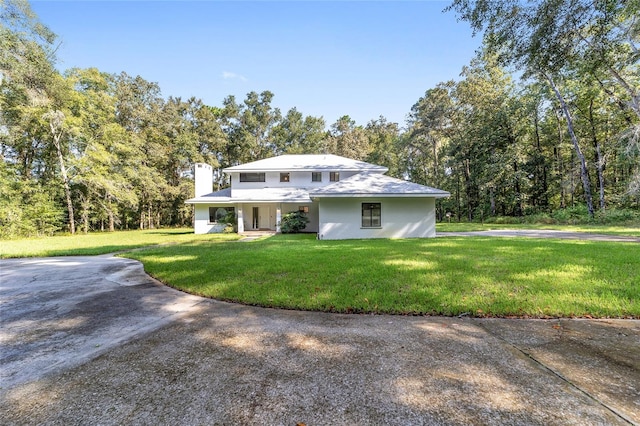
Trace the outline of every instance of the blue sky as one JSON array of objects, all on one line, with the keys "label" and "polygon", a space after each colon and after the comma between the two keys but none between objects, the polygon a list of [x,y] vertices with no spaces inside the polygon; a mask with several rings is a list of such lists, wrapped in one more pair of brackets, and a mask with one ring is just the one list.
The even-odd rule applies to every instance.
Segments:
[{"label": "blue sky", "polygon": [[462,67],[470,62],[482,40],[473,38],[467,22],[457,22],[453,12],[442,13],[448,2],[436,1],[377,2],[291,1],[282,2],[162,1],[32,1],[31,5],[42,21],[59,36],[58,67],[62,70],[74,67],[96,67],[102,71],[113,73],[125,72],[158,83],[165,97],[198,97],[209,105],[220,106],[227,95],[235,95],[238,101],[244,100],[247,92],[269,90],[275,94],[273,105],[285,112],[294,107],[304,114],[324,117],[328,126],[344,115],[349,115],[361,126],[381,115],[403,125],[412,105],[429,89],[439,82],[458,78]]}]

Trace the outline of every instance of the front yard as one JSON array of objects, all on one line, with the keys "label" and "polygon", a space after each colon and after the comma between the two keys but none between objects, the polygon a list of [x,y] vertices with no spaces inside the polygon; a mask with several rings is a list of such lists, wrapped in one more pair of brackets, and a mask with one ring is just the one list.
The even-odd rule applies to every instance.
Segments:
[{"label": "front yard", "polygon": [[640,317],[640,244],[513,238],[440,238],[436,239],[319,241],[308,235],[278,236],[248,243],[209,241],[195,241],[129,253],[125,256],[143,261],[147,272],[171,286],[192,293],[217,299],[270,307],[337,312],[493,316],[550,317]]},{"label": "front yard", "polygon": [[[519,238],[459,237],[428,239],[319,241],[312,235],[282,235],[247,243],[237,243],[237,234],[195,235],[189,228],[108,233],[31,239],[0,241],[0,257],[91,255],[138,249],[124,255],[142,261],[147,272],[169,285],[188,292],[218,299],[269,307],[337,312],[537,317],[640,317],[640,244]],[[637,229],[598,227],[591,232],[635,235]],[[439,230],[467,230],[470,225],[460,226],[439,225]],[[491,225],[491,228],[513,229],[513,226]]]}]

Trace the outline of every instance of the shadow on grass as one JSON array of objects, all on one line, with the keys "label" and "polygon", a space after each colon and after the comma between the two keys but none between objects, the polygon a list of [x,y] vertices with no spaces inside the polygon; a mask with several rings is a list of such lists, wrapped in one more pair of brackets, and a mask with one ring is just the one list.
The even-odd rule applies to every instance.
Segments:
[{"label": "shadow on grass", "polygon": [[183,235],[194,234],[193,230],[189,229],[172,230],[168,230],[164,229],[166,230],[160,230],[152,231],[154,230],[146,231],[147,234],[154,235],[172,236],[173,235]]}]

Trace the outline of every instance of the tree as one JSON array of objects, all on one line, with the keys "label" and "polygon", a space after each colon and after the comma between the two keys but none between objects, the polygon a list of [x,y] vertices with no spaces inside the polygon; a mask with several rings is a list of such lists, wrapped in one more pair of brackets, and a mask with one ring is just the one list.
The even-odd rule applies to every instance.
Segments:
[{"label": "tree", "polygon": [[227,148],[227,159],[225,165],[230,166],[274,156],[277,150],[273,138],[273,131],[282,118],[279,108],[273,108],[271,104],[274,94],[267,90],[259,94],[252,91],[247,96],[243,104],[236,104],[234,96],[225,97],[222,122],[229,139],[229,144]]},{"label": "tree", "polygon": [[400,164],[401,134],[399,127],[397,123],[388,122],[385,117],[381,116],[376,120],[371,120],[364,129],[370,151],[365,160],[371,163],[386,166],[389,170],[386,174],[398,178],[403,178],[403,171]]},{"label": "tree", "polygon": [[433,186],[439,187],[442,173],[441,160],[442,150],[449,139],[454,111],[454,107],[450,92],[455,85],[453,81],[441,83],[434,88],[427,90],[422,98],[412,107],[408,122],[409,126],[409,143],[407,147],[410,152],[407,158],[411,166],[411,176],[419,182],[429,183]]},{"label": "tree", "polygon": [[26,0],[3,0],[0,5],[0,82],[3,97],[7,96],[14,102],[19,100],[23,104],[39,104],[46,101],[48,96],[47,88],[56,74],[53,66],[55,62],[55,49],[54,44],[57,37],[51,30],[40,22]]},{"label": "tree", "polygon": [[134,167],[130,180],[136,194],[138,202],[137,208],[129,213],[136,216],[137,226],[142,229],[155,227],[158,223],[158,217],[165,193],[170,193],[168,184],[162,173],[163,168],[166,164],[169,141],[164,131],[164,123],[162,113],[164,105],[159,86],[155,83],[149,82],[138,76],[132,77],[123,72],[114,79],[115,112],[116,122],[125,129],[127,137],[127,143],[130,148],[126,162]]},{"label": "tree", "polygon": [[332,125],[327,139],[325,148],[326,152],[358,160],[364,160],[370,152],[369,141],[362,126],[357,126],[355,122],[347,115],[341,117]]},{"label": "tree", "polygon": [[579,60],[581,53],[590,50],[590,43],[586,42],[589,31],[594,25],[602,29],[607,27],[606,23],[618,18],[623,8],[610,6],[615,3],[621,5],[623,1],[542,0],[534,3],[524,4],[516,0],[480,0],[472,2],[468,0],[454,0],[450,8],[455,9],[463,19],[469,21],[474,31],[484,31],[487,48],[498,55],[499,60],[506,65],[513,65],[524,72],[525,77],[535,76],[546,80],[552,89],[565,118],[569,135],[581,166],[581,177],[586,205],[590,215],[594,214],[590,182],[585,158],[574,128],[573,117],[564,95],[562,72],[566,65]]},{"label": "tree", "polygon": [[113,76],[93,68],[88,69],[71,69],[66,74],[77,94],[74,108],[79,114],[76,137],[81,148],[76,150],[77,156],[72,164],[76,172],[75,183],[82,187],[79,192],[84,232],[88,232],[91,222],[100,223],[100,230],[104,229],[105,219],[109,231],[114,231],[116,224],[120,222],[118,215],[119,205],[133,208],[137,203],[137,197],[131,182],[135,165],[129,163],[130,147],[126,144],[127,136],[124,128],[115,122],[115,107],[116,101],[113,91]]},{"label": "tree", "polygon": [[71,234],[75,234],[75,223],[73,203],[71,195],[70,182],[67,171],[63,144],[66,137],[67,127],[65,122],[66,118],[64,112],[57,110],[50,110],[41,117],[47,121],[51,134],[51,138],[56,151],[60,169],[60,173],[64,189],[67,206],[69,225],[69,230]]},{"label": "tree", "polygon": [[322,145],[326,136],[324,119],[311,116],[304,117],[296,108],[292,108],[273,129],[272,135],[276,151],[276,155],[287,154],[318,154],[322,152]]}]

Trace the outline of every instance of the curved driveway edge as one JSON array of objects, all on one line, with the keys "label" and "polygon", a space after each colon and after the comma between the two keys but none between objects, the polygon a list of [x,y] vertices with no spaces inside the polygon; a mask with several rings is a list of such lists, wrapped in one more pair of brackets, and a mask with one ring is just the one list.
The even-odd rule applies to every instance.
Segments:
[{"label": "curved driveway edge", "polygon": [[38,258],[0,260],[0,360],[0,383],[3,389],[19,384],[40,379],[47,374],[79,365],[127,341],[172,322],[176,316],[194,309],[204,299],[166,287],[146,275],[141,264],[133,260],[103,255],[101,256]]},{"label": "curved driveway edge", "polygon": [[145,275],[138,261],[107,256],[0,260],[1,362],[0,416],[5,424],[297,424],[557,424],[640,424],[640,320],[509,320],[460,318],[347,315],[275,310],[237,305],[191,296],[160,285]]}]

